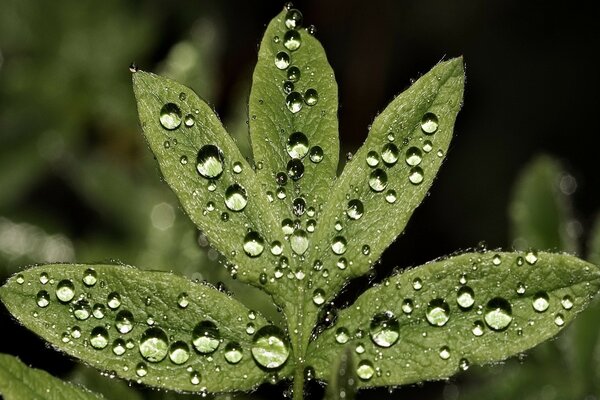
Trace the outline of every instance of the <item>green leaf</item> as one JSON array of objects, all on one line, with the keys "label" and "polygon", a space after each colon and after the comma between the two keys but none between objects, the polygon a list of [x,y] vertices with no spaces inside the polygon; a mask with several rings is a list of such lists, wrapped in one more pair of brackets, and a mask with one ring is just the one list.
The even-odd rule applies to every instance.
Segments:
[{"label": "green leaf", "polygon": [[565,175],[565,170],[558,161],[546,155],[537,157],[526,166],[517,180],[513,193],[509,211],[511,225],[513,245],[520,250],[531,248],[542,250],[559,250],[571,252],[576,252],[578,248],[576,238],[567,231],[568,223],[573,219],[571,202],[568,196],[561,191],[559,186],[562,179]]},{"label": "green leaf", "polygon": [[354,351],[350,346],[346,346],[346,348],[341,351],[337,360],[333,365],[330,377],[332,378],[328,384],[325,396],[325,400],[353,400],[356,395],[358,379],[355,368]]},{"label": "green leaf", "polygon": [[[255,360],[256,352],[261,350],[252,341],[268,329],[283,338],[281,331],[269,324],[262,316],[249,310],[239,302],[205,284],[198,284],[169,273],[143,271],[126,266],[102,265],[93,266],[56,264],[36,266],[12,277],[0,290],[0,296],[8,309],[21,323],[59,349],[101,370],[113,371],[117,376],[152,386],[183,391],[204,391],[217,392],[252,389],[267,379],[274,369],[261,367]],[[280,347],[272,349],[284,359],[290,354],[284,339]],[[284,377],[292,363],[290,359],[278,373]],[[270,357],[264,351],[260,360]]]},{"label": "green leaf", "polygon": [[566,254],[538,253],[497,253],[489,252],[465,254],[433,262],[396,275],[361,295],[354,305],[341,311],[335,327],[324,332],[309,347],[307,363],[315,368],[317,377],[327,379],[330,364],[342,347],[341,342],[351,344],[358,354],[357,373],[361,379],[360,387],[404,384],[448,377],[471,364],[483,364],[501,360],[530,348],[555,335],[581,311],[585,308],[600,286],[600,268]]},{"label": "green leaf", "polygon": [[138,105],[139,116],[145,136],[158,162],[163,175],[192,221],[203,230],[213,246],[233,263],[232,274],[237,274],[240,280],[259,286],[260,275],[265,272],[265,267],[279,260],[270,250],[272,242],[277,242],[288,255],[289,246],[283,238],[279,222],[275,220],[264,192],[256,180],[254,171],[240,153],[237,147],[209,106],[190,90],[177,82],[148,73],[140,71],[133,74],[134,89]]},{"label": "green leaf", "polygon": [[439,64],[413,84],[410,88],[397,97],[374,121],[367,139],[348,164],[333,188],[317,226],[315,242],[319,244],[318,250],[311,251],[310,258],[321,262],[330,273],[315,275],[315,286],[326,290],[326,298],[332,298],[348,279],[365,274],[387,247],[404,229],[412,213],[426,195],[446,154],[452,136],[454,121],[461,105],[464,80],[463,63],[460,57]]},{"label": "green leaf", "polygon": [[42,370],[31,368],[26,365],[16,358],[6,354],[0,354],[0,397],[6,400],[92,400],[104,399],[101,395],[95,394],[84,388],[56,378]]},{"label": "green leaf", "polygon": [[[270,191],[280,215],[291,216],[293,199],[304,198],[307,207],[319,208],[328,197],[328,190],[336,176],[339,153],[338,124],[337,113],[338,103],[337,86],[332,69],[327,60],[324,49],[316,38],[309,33],[309,29],[300,29],[302,18],[301,11],[284,9],[268,26],[261,43],[249,101],[249,127],[255,162],[263,166],[257,172],[266,191]],[[289,171],[295,163],[303,170],[302,179],[296,179]],[[278,185],[277,173],[288,175],[287,184]],[[278,198],[283,191],[287,195],[283,201]]]}]

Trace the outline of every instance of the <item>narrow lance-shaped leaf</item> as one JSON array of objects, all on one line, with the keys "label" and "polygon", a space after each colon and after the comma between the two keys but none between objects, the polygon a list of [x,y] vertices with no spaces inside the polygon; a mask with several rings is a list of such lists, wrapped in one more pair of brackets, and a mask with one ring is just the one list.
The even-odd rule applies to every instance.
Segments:
[{"label": "narrow lance-shaped leaf", "polygon": [[0,290],[0,297],[10,312],[24,325],[59,349],[101,370],[113,371],[120,377],[153,386],[182,391],[205,391],[216,392],[252,389],[267,379],[275,371],[285,377],[291,364],[287,342],[281,330],[269,324],[261,315],[249,310],[239,302],[205,284],[198,284],[169,273],[143,271],[130,267],[110,265],[97,265],[93,266],[56,264],[36,266],[12,277]]},{"label": "narrow lance-shaped leaf", "polygon": [[402,232],[415,208],[421,203],[434,179],[447,151],[452,135],[455,118],[461,106],[464,78],[462,58],[457,58],[439,64],[418,80],[407,90],[397,97],[374,121],[366,141],[349,162],[330,194],[329,200],[317,225],[316,242],[322,244],[309,255],[322,271],[313,278],[317,287],[325,290],[325,298],[331,298],[348,279],[364,274],[396,237]]},{"label": "narrow lance-shaped leaf", "polygon": [[[302,28],[302,13],[295,9],[284,9],[268,26],[261,43],[249,101],[249,126],[255,162],[259,167],[257,173],[281,215],[294,218],[301,217],[305,209],[312,208],[315,214],[307,218],[313,218],[327,197],[329,188],[336,175],[339,153],[337,109],[338,105],[337,86],[333,72],[320,43],[312,34],[314,27]],[[307,204],[303,208],[297,204],[303,201]]]},{"label": "narrow lance-shaped leaf", "polygon": [[[561,179],[565,178],[566,174],[559,162],[548,156],[539,156],[526,166],[516,183],[509,211],[513,244],[517,250],[525,250],[532,248],[540,250],[559,250],[573,252],[577,252],[577,244],[576,239],[568,230],[568,225],[572,218],[572,209],[569,197],[560,190]],[[568,187],[568,178],[566,183],[562,184]]]},{"label": "narrow lance-shaped leaf", "polygon": [[307,361],[316,371],[317,378],[327,380],[331,363],[344,346],[350,344],[355,350],[358,359],[355,367],[362,387],[405,384],[448,377],[471,364],[482,364],[501,360],[530,348],[555,335],[585,307],[600,288],[600,268],[567,254],[535,253],[500,253],[486,252],[465,254],[433,262],[393,276],[383,284],[368,290],[350,307],[340,312],[336,325],[322,333],[310,346]]},{"label": "narrow lance-shaped leaf", "polygon": [[[263,190],[255,180],[255,174],[210,107],[188,88],[174,81],[148,73],[140,71],[133,74],[134,87],[140,119],[145,136],[158,161],[162,174],[179,199],[183,207],[194,223],[205,232],[212,245],[236,265],[233,272],[242,280],[258,286],[261,274],[265,272],[265,267],[276,262],[281,254],[289,254],[287,242],[283,238],[279,222],[275,221]],[[275,253],[269,249],[274,247],[280,249]]]},{"label": "narrow lance-shaped leaf", "polygon": [[26,365],[16,358],[6,354],[0,354],[0,397],[5,400],[21,400],[25,399],[32,400],[98,400],[105,399],[101,395],[95,394],[86,389],[56,378],[42,370],[31,368]]}]

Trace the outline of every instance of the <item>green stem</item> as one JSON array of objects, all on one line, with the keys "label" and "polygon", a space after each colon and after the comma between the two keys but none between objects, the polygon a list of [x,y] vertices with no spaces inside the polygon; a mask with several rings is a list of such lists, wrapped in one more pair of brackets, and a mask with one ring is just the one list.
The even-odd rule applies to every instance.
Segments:
[{"label": "green stem", "polygon": [[303,361],[301,357],[296,358],[296,366],[294,374],[293,389],[293,400],[303,400],[304,384],[304,370],[302,362]]}]

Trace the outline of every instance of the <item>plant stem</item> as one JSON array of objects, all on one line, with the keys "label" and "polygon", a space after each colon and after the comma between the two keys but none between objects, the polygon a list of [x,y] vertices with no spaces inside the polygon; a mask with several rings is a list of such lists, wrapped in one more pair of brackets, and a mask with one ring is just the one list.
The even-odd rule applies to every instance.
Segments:
[{"label": "plant stem", "polygon": [[304,371],[303,364],[299,363],[303,360],[299,357],[296,361],[298,363],[296,366],[293,379],[294,379],[293,384],[293,400],[303,400],[304,384]]}]

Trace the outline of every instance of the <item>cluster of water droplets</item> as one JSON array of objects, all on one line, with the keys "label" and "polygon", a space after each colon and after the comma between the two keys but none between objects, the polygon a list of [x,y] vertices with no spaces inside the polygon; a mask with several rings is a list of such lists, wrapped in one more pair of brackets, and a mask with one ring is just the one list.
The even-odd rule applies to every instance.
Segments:
[{"label": "cluster of water droplets", "polygon": [[[197,359],[202,358],[206,361],[217,363],[219,358],[229,365],[236,365],[246,358],[250,359],[259,367],[266,370],[277,371],[285,364],[290,354],[289,343],[283,331],[274,325],[256,326],[256,312],[248,312],[245,333],[251,337],[251,345],[245,348],[237,340],[226,340],[215,321],[207,319],[199,321],[190,332],[174,331],[168,328],[167,317],[162,321],[149,315],[136,317],[127,305],[135,302],[126,298],[118,291],[110,291],[94,268],[86,268],[79,279],[62,279],[55,281],[45,272],[40,273],[38,282],[29,282],[39,286],[35,301],[36,306],[35,317],[47,310],[57,314],[62,307],[69,313],[74,322],[62,332],[62,343],[89,347],[96,351],[112,352],[113,360],[122,360],[123,372],[134,371],[138,379],[146,376],[151,372],[150,364],[159,366],[165,363],[180,366],[189,365],[185,371],[191,384],[197,385],[202,382],[202,371],[195,370],[194,365],[207,365]],[[173,308],[186,312],[195,301],[187,292],[181,292],[173,302]],[[149,307],[154,300],[146,296],[142,301]],[[15,279],[22,286],[26,281],[22,274]],[[135,357],[132,353],[141,355],[141,360]]]}]

